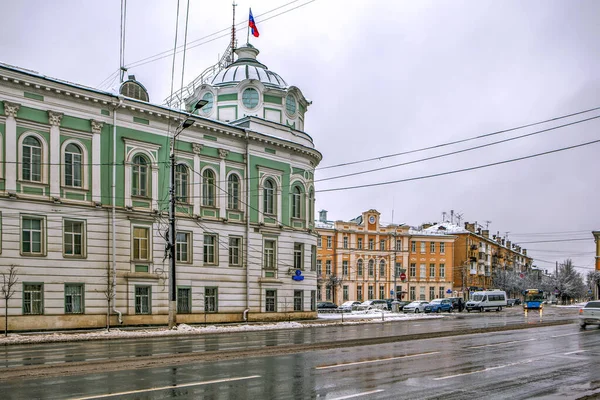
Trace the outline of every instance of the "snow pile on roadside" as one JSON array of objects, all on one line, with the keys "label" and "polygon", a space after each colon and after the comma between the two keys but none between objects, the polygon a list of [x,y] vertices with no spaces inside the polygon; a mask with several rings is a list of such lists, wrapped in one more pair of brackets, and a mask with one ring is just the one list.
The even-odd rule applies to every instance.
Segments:
[{"label": "snow pile on roadside", "polygon": [[382,321],[382,312],[361,312],[344,314],[343,319],[341,314],[320,314],[316,322],[282,322],[224,325],[209,325],[196,327],[185,324],[181,324],[173,329],[166,328],[126,330],[111,327],[110,331],[105,330],[81,333],[50,333],[28,334],[10,334],[6,337],[0,337],[0,345],[58,342],[69,342],[105,339],[139,338],[184,335],[196,335],[235,332],[292,329],[338,325],[352,325],[366,323],[379,323],[393,321],[399,321],[430,318],[441,318],[443,316],[415,314],[399,314],[384,312]]}]

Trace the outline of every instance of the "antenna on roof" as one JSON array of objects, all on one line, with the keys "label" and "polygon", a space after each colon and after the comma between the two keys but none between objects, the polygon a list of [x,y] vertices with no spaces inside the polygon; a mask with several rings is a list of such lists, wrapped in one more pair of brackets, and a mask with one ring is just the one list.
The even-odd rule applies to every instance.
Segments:
[{"label": "antenna on roof", "polygon": [[446,212],[444,212],[446,211],[442,212],[442,222],[446,222]]},{"label": "antenna on roof", "polygon": [[456,213],[456,215],[457,225],[461,226],[461,222],[463,218],[463,213]]},{"label": "antenna on roof", "polygon": [[454,210],[451,210],[450,215],[450,221],[453,225],[454,221]]},{"label": "antenna on roof", "polygon": [[489,223],[490,225],[492,221],[487,220],[483,222],[487,223],[486,224],[486,229],[487,231],[489,227]]}]

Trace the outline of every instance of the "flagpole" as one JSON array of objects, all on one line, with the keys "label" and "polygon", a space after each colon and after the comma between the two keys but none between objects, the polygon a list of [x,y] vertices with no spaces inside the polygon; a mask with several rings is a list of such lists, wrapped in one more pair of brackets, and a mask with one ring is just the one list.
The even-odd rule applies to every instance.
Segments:
[{"label": "flagpole", "polygon": [[[247,44],[249,44],[249,40],[250,26],[250,21],[248,21],[247,28]],[[250,7],[249,9],[249,14],[247,15],[250,15],[251,9]]]}]

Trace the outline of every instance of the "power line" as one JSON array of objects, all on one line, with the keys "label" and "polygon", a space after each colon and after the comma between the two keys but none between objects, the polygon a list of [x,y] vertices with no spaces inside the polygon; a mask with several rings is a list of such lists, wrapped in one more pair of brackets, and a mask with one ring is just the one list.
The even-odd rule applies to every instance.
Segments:
[{"label": "power line", "polygon": [[514,162],[550,154],[564,151],[586,146],[600,142],[600,139],[592,141],[548,151],[531,155],[482,165],[434,174],[403,179],[376,183],[327,189],[317,190],[315,192],[320,193],[361,188],[380,186],[419,180],[442,176],[480,169]]},{"label": "power line", "polygon": [[522,244],[541,243],[562,242],[580,241],[587,240],[585,241],[590,241],[593,239],[589,238],[574,238],[570,239],[564,239],[548,240],[536,241],[532,241],[518,242],[517,244]]},{"label": "power line", "polygon": [[417,163],[421,162],[445,157],[470,151],[495,145],[547,132],[584,122],[587,122],[595,119],[600,118],[600,115],[585,119],[549,128],[542,130],[529,133],[481,145],[433,156],[388,166],[341,175],[325,178],[314,180],[314,182],[317,182],[330,180],[359,175],[393,168]]},{"label": "power line", "polygon": [[466,142],[492,136],[517,130],[533,126],[566,118],[594,111],[600,110],[600,107],[596,107],[590,109],[545,120],[523,125],[516,127],[476,136],[455,141],[448,142],[426,147],[402,152],[381,156],[360,160],[337,164],[329,166],[318,167],[317,170],[321,170],[362,163],[372,161],[381,160],[387,158],[419,152]]}]

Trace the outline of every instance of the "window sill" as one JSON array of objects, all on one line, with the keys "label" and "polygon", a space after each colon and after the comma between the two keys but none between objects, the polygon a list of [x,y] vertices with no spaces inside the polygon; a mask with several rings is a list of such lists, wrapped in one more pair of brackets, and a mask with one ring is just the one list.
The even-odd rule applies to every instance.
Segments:
[{"label": "window sill", "polygon": [[47,255],[48,254],[42,253],[27,253],[21,252],[20,255],[24,257],[46,257]]},{"label": "window sill", "polygon": [[63,258],[68,259],[86,259],[87,257],[87,255],[68,255],[63,253]]},{"label": "window sill", "polygon": [[147,196],[135,195],[131,195],[131,197],[132,201],[133,199],[141,201],[152,201],[152,197]]}]

